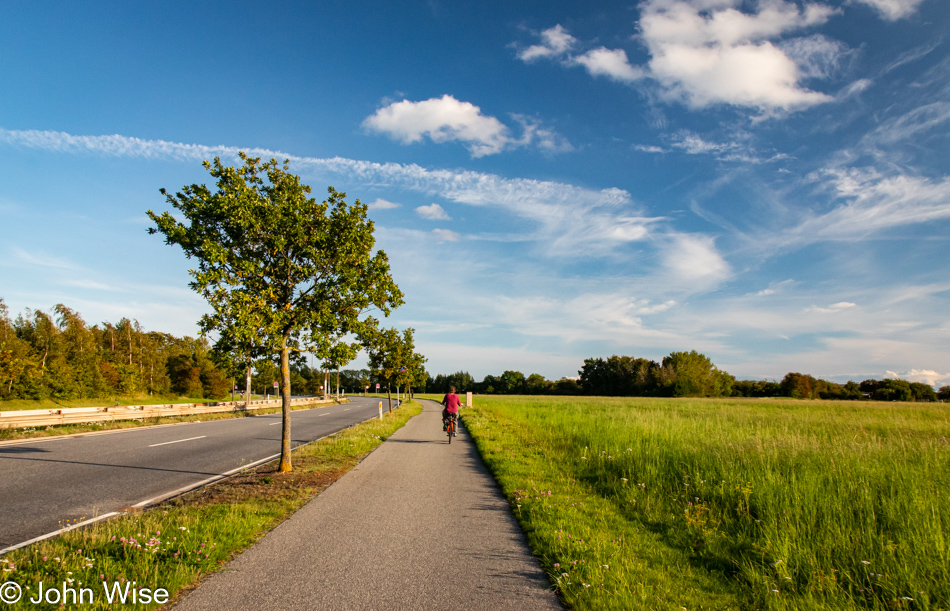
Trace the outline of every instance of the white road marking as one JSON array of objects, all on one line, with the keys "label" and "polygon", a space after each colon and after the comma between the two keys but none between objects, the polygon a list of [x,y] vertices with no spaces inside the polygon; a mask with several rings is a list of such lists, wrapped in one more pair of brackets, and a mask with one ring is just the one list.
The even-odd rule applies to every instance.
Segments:
[{"label": "white road marking", "polygon": [[183,442],[188,441],[200,439],[207,437],[208,436],[201,436],[185,439],[161,443],[149,445],[148,447],[154,447]]},{"label": "white road marking", "polygon": [[274,422],[276,423],[271,423],[267,425],[270,426],[279,425],[283,423],[281,422]]},{"label": "white road marking", "polygon": [[330,414],[326,413],[322,413],[324,414],[319,414],[318,417],[320,417],[325,416]]},{"label": "white road marking", "polygon": [[82,521],[55,531],[3,549],[0,549],[0,556],[12,551],[32,544],[40,541],[54,537],[62,533],[106,519],[120,514],[117,512],[110,512],[90,519]]}]

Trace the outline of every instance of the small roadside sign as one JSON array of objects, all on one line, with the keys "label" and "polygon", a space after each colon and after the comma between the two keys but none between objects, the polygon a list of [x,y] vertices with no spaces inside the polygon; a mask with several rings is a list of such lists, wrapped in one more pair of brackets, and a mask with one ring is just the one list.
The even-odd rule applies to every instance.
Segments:
[{"label": "small roadside sign", "polygon": [[278,382],[277,381],[273,382],[273,388],[278,388]]},{"label": "small roadside sign", "polygon": [[376,389],[378,390],[380,387],[380,383],[376,383]]}]

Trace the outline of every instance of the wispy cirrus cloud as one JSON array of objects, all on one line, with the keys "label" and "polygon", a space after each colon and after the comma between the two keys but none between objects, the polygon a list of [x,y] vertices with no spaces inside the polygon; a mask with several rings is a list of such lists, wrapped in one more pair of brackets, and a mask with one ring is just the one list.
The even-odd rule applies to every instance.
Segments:
[{"label": "wispy cirrus cloud", "polygon": [[535,228],[528,238],[537,242],[550,257],[588,257],[617,256],[618,247],[663,233],[662,224],[667,217],[650,217],[641,206],[635,204],[627,191],[618,188],[592,189],[560,182],[501,177],[497,175],[465,170],[428,169],[414,164],[382,163],[336,157],[328,158],[303,157],[265,148],[187,144],[114,135],[106,136],[77,136],[62,132],[30,130],[19,131],[0,128],[0,143],[67,154],[91,154],[152,159],[203,160],[217,156],[236,161],[239,151],[256,156],[289,160],[298,173],[316,177],[340,176],[363,184],[391,186],[440,197],[448,201],[472,206],[497,208],[533,224]]},{"label": "wispy cirrus cloud", "polygon": [[830,305],[826,307],[812,306],[805,308],[805,312],[832,313],[839,312],[847,309],[857,307],[856,303],[842,301]]},{"label": "wispy cirrus cloud", "polygon": [[17,246],[13,246],[10,250],[13,258],[24,264],[47,268],[51,268],[70,271],[79,271],[84,269],[73,261],[59,257],[40,252],[29,252]]},{"label": "wispy cirrus cloud", "polygon": [[783,235],[776,237],[780,242],[801,244],[819,241],[852,240],[863,238],[874,233],[912,224],[950,218],[950,178],[931,179],[903,174],[885,176],[873,168],[828,170],[825,174],[836,198],[844,202],[828,212],[811,216]]}]

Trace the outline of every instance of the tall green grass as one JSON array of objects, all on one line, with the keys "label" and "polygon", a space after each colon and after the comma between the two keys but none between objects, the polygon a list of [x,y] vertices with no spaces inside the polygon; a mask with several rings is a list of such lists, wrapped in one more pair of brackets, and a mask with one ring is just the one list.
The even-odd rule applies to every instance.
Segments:
[{"label": "tall green grass", "polygon": [[783,401],[525,397],[479,397],[463,417],[482,454],[506,492],[534,548],[569,606],[588,609],[947,609],[950,605],[950,410],[946,405]]}]

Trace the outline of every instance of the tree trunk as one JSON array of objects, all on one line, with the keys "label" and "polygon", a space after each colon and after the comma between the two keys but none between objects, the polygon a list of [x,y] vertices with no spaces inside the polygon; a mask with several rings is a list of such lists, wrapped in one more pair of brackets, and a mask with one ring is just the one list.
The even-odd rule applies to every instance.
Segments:
[{"label": "tree trunk", "polygon": [[251,367],[249,363],[247,370],[246,379],[245,402],[245,410],[248,411],[250,407],[251,395]]},{"label": "tree trunk", "polygon": [[291,455],[291,414],[290,395],[291,389],[289,359],[289,349],[286,335],[282,340],[281,356],[282,400],[282,429],[281,456],[279,466],[279,472],[292,472]]},{"label": "tree trunk", "polygon": [[339,401],[340,395],[340,388],[339,384],[340,378],[340,373],[339,368],[336,373],[337,373],[336,380],[336,396]]},{"label": "tree trunk", "polygon": [[387,387],[387,392],[388,400],[389,412],[391,415],[392,411],[392,403],[391,388],[388,384]]}]

